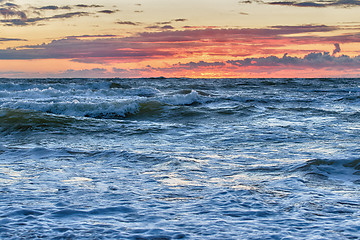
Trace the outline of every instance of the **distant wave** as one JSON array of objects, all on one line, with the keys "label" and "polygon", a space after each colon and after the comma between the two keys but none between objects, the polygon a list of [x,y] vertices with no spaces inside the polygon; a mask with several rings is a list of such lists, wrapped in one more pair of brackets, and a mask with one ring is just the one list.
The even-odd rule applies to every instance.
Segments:
[{"label": "distant wave", "polygon": [[308,179],[316,181],[323,180],[332,180],[346,182],[351,182],[355,184],[360,184],[360,158],[353,159],[332,160],[320,159],[316,159],[310,160],[302,164],[295,167],[292,171],[295,172],[300,172],[304,174]]}]

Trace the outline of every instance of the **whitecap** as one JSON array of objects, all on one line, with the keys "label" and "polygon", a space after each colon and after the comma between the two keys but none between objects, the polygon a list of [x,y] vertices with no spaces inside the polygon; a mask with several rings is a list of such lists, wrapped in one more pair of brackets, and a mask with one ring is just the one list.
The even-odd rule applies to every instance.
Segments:
[{"label": "whitecap", "polygon": [[193,90],[190,93],[186,94],[177,94],[173,96],[163,99],[166,104],[177,105],[190,105],[196,103],[202,103],[202,101],[201,97],[197,91]]}]

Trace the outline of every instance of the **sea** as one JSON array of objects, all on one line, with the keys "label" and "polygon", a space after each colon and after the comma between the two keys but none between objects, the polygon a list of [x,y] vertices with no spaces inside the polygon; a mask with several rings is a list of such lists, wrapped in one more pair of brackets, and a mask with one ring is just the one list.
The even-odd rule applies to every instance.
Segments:
[{"label": "sea", "polygon": [[303,79],[299,78],[267,79],[202,79],[159,78],[118,79],[0,79],[0,239],[135,239],[139,240],[204,239],[224,240],[231,239],[360,239],[360,79],[326,78]]}]

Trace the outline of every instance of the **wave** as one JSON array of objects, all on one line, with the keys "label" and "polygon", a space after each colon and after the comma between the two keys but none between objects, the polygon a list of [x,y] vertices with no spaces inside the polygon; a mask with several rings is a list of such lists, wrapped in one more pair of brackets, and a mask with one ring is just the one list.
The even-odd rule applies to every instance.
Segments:
[{"label": "wave", "polygon": [[0,98],[7,99],[11,99],[16,98],[38,100],[45,99],[68,98],[72,97],[83,98],[109,98],[117,96],[125,97],[128,96],[149,97],[153,97],[161,93],[158,89],[149,87],[129,88],[109,88],[108,86],[104,87],[97,87],[93,86],[89,88],[85,88],[77,86],[71,86],[67,88],[63,86],[59,87],[53,86],[43,87],[36,87],[32,86],[28,88],[21,88],[17,90],[6,89],[2,91],[0,86]]},{"label": "wave", "polygon": [[[140,118],[157,117],[180,114],[186,115],[184,111],[190,114],[197,110],[189,108],[182,108],[187,106],[191,106],[204,103],[209,101],[196,91],[193,90],[186,94],[177,94],[168,96],[154,97],[140,97],[115,100],[113,99],[76,99],[56,102],[52,101],[20,101],[4,103],[0,109],[0,126],[3,131],[24,131],[44,127],[66,126],[71,124],[83,117],[101,119],[121,119],[135,117]],[[153,92],[156,90],[142,89],[137,89],[135,94]]]},{"label": "wave", "polygon": [[0,109],[0,133],[6,134],[16,132],[21,132],[39,130],[44,131],[50,128],[55,129],[61,127],[72,126],[76,119],[63,116],[56,116],[39,112],[27,110],[17,109]]},{"label": "wave", "polygon": [[360,184],[360,158],[356,158],[352,159],[332,160],[316,159],[310,160],[302,164],[295,167],[290,171],[295,172],[300,172],[304,174],[306,178],[316,181],[323,180],[330,180],[344,182],[351,182],[356,184]]},{"label": "wave", "polygon": [[186,91],[186,90],[179,93],[181,94],[176,94],[173,96],[164,97],[162,100],[164,102],[168,104],[175,105],[187,105],[200,104],[206,102],[206,99],[202,98],[201,95],[204,95],[204,92],[199,93],[199,92],[194,90]]},{"label": "wave", "polygon": [[[77,148],[73,146],[63,147],[41,147],[23,146],[17,147],[11,146],[4,146],[0,145],[0,160],[9,160],[26,159],[25,162],[32,160],[38,161],[40,159],[49,159],[57,161],[68,161],[75,160],[79,163],[85,161],[95,162],[103,160],[108,164],[112,165],[122,163],[120,165],[132,167],[141,165],[145,166],[174,161],[171,157],[166,154],[160,153],[145,153],[121,148],[115,149],[82,148],[84,147]],[[39,165],[33,166],[33,168],[41,167]]]}]

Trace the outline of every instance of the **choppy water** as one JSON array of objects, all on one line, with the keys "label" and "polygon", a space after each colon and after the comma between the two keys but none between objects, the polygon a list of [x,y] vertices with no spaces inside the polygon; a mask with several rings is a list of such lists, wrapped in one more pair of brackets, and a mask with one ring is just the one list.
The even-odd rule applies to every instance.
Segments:
[{"label": "choppy water", "polygon": [[0,239],[277,239],[360,239],[360,79],[120,79],[24,79],[20,80],[0,79]]}]

